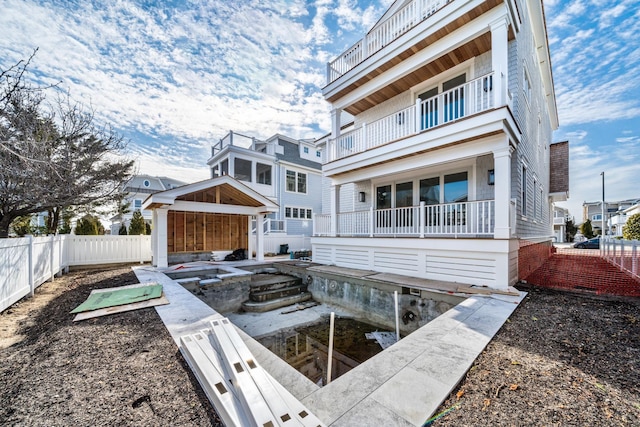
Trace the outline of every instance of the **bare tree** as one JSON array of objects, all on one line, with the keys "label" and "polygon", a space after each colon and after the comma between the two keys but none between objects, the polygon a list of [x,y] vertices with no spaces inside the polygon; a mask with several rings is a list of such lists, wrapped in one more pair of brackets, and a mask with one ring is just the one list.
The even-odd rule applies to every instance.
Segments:
[{"label": "bare tree", "polygon": [[44,91],[24,83],[25,73],[31,58],[0,72],[0,238],[7,237],[10,224],[16,218],[23,215],[45,211],[50,211],[52,226],[58,224],[58,214],[66,207],[87,205],[112,201],[133,172],[133,161],[122,158],[127,142],[109,126],[97,127],[93,111],[71,100],[69,95],[59,98],[50,107],[45,102]]}]

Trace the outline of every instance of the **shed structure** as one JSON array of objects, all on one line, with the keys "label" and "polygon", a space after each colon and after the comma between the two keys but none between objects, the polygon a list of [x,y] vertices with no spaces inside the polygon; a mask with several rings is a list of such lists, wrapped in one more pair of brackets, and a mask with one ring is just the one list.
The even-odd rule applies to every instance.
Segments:
[{"label": "shed structure", "polygon": [[263,261],[264,235],[261,227],[257,227],[254,242],[252,238],[251,222],[254,217],[261,225],[266,214],[278,211],[279,205],[229,176],[222,176],[168,190],[150,195],[143,203],[143,209],[152,210],[153,216],[152,243],[153,265],[157,267],[168,267],[169,255],[183,253],[198,253],[246,248],[250,258],[254,247],[258,261]]}]

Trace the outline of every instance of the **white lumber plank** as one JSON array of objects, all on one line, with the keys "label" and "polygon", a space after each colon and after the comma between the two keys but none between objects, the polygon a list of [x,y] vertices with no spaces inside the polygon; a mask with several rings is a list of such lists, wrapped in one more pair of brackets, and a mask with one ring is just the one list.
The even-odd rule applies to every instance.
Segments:
[{"label": "white lumber plank", "polygon": [[271,378],[255,359],[253,355],[239,335],[231,322],[226,319],[221,319],[222,329],[224,331],[242,360],[245,367],[250,374],[264,399],[281,426],[289,426],[298,425],[307,427],[315,427],[322,424],[305,406],[283,388],[281,385]]},{"label": "white lumber plank", "polygon": [[213,336],[217,342],[221,351],[222,360],[224,364],[226,371],[232,379],[232,383],[238,392],[238,397],[242,404],[250,424],[259,427],[274,427],[279,424],[278,421],[271,411],[239,355],[223,329],[222,324],[222,320],[229,321],[225,317],[224,319],[211,321]]},{"label": "white lumber plank", "polygon": [[220,416],[224,424],[228,427],[236,426],[241,427],[247,425],[244,417],[242,411],[237,411],[241,406],[235,394],[225,379],[224,374],[217,369],[206,354],[202,350],[196,341],[202,341],[203,336],[196,338],[197,334],[181,337],[181,348],[187,361],[209,399]]}]

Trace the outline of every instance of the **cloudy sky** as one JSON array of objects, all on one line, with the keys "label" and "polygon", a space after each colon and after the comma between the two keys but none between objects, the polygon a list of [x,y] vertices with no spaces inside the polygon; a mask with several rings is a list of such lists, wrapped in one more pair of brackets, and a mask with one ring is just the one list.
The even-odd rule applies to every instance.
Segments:
[{"label": "cloudy sky", "polygon": [[[319,92],[326,82],[326,62],[357,41],[381,15],[393,0],[266,0],[262,1],[228,0],[157,1],[139,0],[0,0],[0,68],[5,69],[39,49],[32,63],[30,77],[41,84],[59,83],[58,88],[70,91],[73,98],[93,106],[98,120],[113,124],[120,133],[131,140],[130,148],[141,173],[170,176],[190,182],[210,177],[205,164],[212,144],[231,130],[264,139],[277,132],[299,138],[319,137],[330,129],[329,108]],[[555,141],[570,140],[571,200],[566,204],[579,221],[582,202],[601,199],[601,172],[605,171],[607,200],[640,198],[640,113],[640,0],[544,0],[561,128],[554,134]]]}]

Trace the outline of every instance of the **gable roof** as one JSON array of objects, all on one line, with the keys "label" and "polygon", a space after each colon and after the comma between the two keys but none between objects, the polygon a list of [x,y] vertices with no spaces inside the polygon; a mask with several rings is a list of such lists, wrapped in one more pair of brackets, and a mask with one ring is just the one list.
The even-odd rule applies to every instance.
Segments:
[{"label": "gable roof", "polygon": [[279,207],[276,203],[228,175],[222,176],[182,186],[150,195],[143,203],[143,209],[172,208],[180,210],[233,213],[246,214],[277,212]]}]

